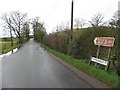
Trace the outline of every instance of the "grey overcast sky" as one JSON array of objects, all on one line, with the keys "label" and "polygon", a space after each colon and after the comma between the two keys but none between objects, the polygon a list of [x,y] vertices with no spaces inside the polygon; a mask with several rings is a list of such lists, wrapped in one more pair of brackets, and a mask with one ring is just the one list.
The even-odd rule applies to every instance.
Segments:
[{"label": "grey overcast sky", "polygon": [[[63,22],[70,21],[71,7],[71,1],[73,0],[0,0],[0,17],[1,17],[3,13],[8,12],[15,11],[19,11],[23,13],[28,13],[29,18],[32,18],[37,16],[41,18],[41,20],[45,22],[47,30],[48,33],[52,32],[52,31],[56,26],[57,25],[61,24],[61,22]],[[118,3],[120,0],[74,0],[74,18],[83,18],[87,21],[89,21],[95,14],[99,12],[103,14],[105,17],[105,19],[106,21],[112,18],[113,14],[118,10]],[[0,25],[0,33],[2,33],[2,28]]]}]

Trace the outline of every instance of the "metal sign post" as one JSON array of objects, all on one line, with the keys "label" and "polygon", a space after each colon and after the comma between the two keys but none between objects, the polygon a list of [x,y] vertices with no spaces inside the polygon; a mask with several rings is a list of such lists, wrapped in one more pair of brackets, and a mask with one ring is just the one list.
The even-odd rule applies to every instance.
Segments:
[{"label": "metal sign post", "polygon": [[108,71],[110,63],[110,59],[111,47],[109,47],[108,52],[108,57],[107,55],[108,60],[107,58],[108,63],[105,69],[105,71]]},{"label": "metal sign post", "polygon": [[[99,58],[100,54],[100,45],[98,45],[97,53],[96,58]],[[97,64],[97,62],[95,65],[96,68]]]}]

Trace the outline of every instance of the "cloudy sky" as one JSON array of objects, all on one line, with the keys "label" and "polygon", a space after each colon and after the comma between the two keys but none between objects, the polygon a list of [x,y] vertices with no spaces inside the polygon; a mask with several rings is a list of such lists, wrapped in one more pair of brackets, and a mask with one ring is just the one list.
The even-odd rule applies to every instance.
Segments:
[{"label": "cloudy sky", "polygon": [[[1,17],[3,13],[7,12],[16,11],[21,11],[23,13],[28,13],[28,17],[31,18],[33,18],[37,16],[41,18],[41,20],[45,22],[47,30],[48,33],[53,31],[57,24],[58,25],[62,23],[60,22],[65,22],[70,21],[71,7],[71,1],[73,0],[0,0],[0,17]],[[87,21],[89,21],[95,14],[99,12],[102,13],[105,17],[106,22],[107,20],[111,19],[114,13],[114,12],[118,10],[118,3],[120,0],[74,0],[74,18],[83,18]],[[0,33],[2,32],[1,25],[0,27]]]}]

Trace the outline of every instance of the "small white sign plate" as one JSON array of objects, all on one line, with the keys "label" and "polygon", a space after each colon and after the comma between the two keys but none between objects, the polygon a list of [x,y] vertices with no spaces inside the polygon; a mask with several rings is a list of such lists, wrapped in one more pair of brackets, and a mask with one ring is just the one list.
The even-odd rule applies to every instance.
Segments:
[{"label": "small white sign plate", "polygon": [[91,61],[101,64],[107,66],[108,65],[108,61],[107,61],[93,57],[91,57]]}]

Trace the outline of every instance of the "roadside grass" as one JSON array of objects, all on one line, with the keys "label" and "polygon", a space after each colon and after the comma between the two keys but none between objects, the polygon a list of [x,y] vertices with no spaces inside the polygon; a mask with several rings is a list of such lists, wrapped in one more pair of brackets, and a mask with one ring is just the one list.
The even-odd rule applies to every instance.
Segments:
[{"label": "roadside grass", "polygon": [[110,86],[110,87],[115,88],[119,88],[119,86],[120,80],[119,82],[120,78],[120,77],[118,77],[115,73],[114,75],[111,73],[105,71],[101,69],[97,68],[92,65],[89,65],[89,64],[84,61],[86,60],[81,60],[73,58],[72,56],[66,55],[62,53],[56,51],[44,45],[41,45],[49,51],[49,52],[65,61],[66,62],[72,65],[80,70],[81,70],[86,73],[94,77]]},{"label": "roadside grass", "polygon": [[16,48],[18,48],[22,45],[14,45],[16,46],[11,46],[8,48],[2,50],[2,54],[6,53]]},{"label": "roadside grass", "polygon": [[16,41],[13,42],[13,46],[11,46],[11,42],[9,41],[0,41],[0,54],[3,54],[8,52],[16,48],[19,48],[21,45],[22,44],[18,45],[16,43]]}]

